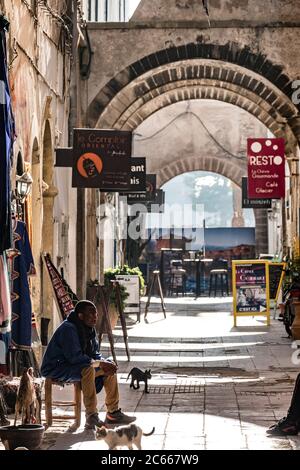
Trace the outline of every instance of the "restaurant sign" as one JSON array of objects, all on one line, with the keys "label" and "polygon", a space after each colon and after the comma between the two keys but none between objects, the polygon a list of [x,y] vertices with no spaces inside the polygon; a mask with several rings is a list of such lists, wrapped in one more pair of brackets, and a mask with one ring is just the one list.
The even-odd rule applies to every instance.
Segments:
[{"label": "restaurant sign", "polygon": [[97,188],[109,192],[117,192],[130,189],[130,180],[128,176],[131,170],[132,132],[125,131],[90,129],[74,129],[73,164],[73,173],[72,186],[84,188]]},{"label": "restaurant sign", "polygon": [[283,138],[261,138],[257,139],[249,138],[248,143],[248,199],[277,199],[284,198],[285,194],[285,142]]}]

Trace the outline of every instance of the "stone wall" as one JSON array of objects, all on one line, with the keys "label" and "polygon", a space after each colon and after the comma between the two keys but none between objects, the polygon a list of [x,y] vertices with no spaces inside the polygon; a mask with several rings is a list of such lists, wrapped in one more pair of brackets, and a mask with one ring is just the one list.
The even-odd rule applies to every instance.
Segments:
[{"label": "stone wall", "polygon": [[[16,172],[17,156],[23,163],[23,167],[29,170],[33,177],[32,195],[27,201],[27,221],[30,234],[37,275],[32,283],[32,293],[33,309],[39,321],[41,316],[57,320],[53,314],[54,310],[52,291],[41,263],[41,252],[45,251],[50,252],[56,265],[64,268],[66,276],[73,288],[76,274],[75,260],[68,255],[73,252],[74,241],[66,235],[67,224],[70,230],[70,234],[74,233],[76,210],[74,192],[71,188],[71,171],[62,169],[54,170],[55,155],[54,148],[68,145],[69,108],[71,35],[67,25],[61,18],[63,4],[55,0],[48,1],[46,5],[39,4],[22,0],[2,0],[0,7],[10,21],[10,30],[8,35],[9,75],[16,128],[16,139],[14,147],[14,158],[13,180]],[[67,238],[63,247],[61,241],[62,231]]]}]

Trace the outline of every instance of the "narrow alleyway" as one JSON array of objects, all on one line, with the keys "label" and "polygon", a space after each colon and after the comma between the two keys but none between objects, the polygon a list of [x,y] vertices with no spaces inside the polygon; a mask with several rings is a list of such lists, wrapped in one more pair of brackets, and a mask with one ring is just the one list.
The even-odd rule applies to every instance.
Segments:
[{"label": "narrow alleyway", "polygon": [[[116,329],[121,405],[124,411],[137,416],[137,423],[148,433],[155,425],[155,435],[143,438],[143,449],[159,450],[214,449],[300,449],[300,437],[282,438],[268,438],[265,434],[266,428],[286,413],[299,366],[292,363],[292,342],[286,336],[282,323],[274,319],[270,328],[265,327],[263,318],[251,318],[239,319],[238,328],[234,329],[231,313],[231,299],[190,299],[175,298],[167,300],[167,319],[165,320],[157,302],[152,303],[147,323],[136,324],[133,316],[128,322],[131,356],[131,363],[127,362],[120,328]],[[93,432],[80,429],[75,433],[67,432],[67,423],[59,423],[50,428],[45,434],[44,449],[106,449],[106,443],[94,440]],[[144,384],[136,391],[129,388],[128,373],[135,366],[153,371],[148,394],[143,394]],[[109,355],[106,342],[102,349],[104,354]],[[67,389],[57,392],[61,395],[71,392]],[[103,394],[99,394],[99,404],[103,404]],[[101,410],[104,418],[104,406]]]}]

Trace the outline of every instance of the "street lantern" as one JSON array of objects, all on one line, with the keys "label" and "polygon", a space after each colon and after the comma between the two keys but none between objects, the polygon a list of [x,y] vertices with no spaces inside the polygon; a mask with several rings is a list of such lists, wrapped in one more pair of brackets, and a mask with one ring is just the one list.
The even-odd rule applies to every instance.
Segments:
[{"label": "street lantern", "polygon": [[30,193],[33,181],[33,180],[29,172],[25,172],[22,176],[16,176],[16,197],[19,202],[23,204]]}]

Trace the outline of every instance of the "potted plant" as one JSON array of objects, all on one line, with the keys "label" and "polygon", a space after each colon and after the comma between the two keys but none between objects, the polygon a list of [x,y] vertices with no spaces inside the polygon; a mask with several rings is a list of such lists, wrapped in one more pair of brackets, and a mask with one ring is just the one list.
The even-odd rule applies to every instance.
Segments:
[{"label": "potted plant", "polygon": [[[106,294],[109,299],[109,311],[110,321],[112,329],[114,329],[117,323],[119,314],[118,310],[116,294],[116,290],[111,288],[111,281],[116,280],[116,275],[136,275],[139,277],[140,293],[143,294],[145,287],[145,282],[142,273],[138,267],[132,268],[126,265],[124,266],[119,266],[115,268],[110,268],[104,271],[104,285]],[[94,294],[90,297],[93,297],[96,303],[99,313],[99,317],[97,326],[98,332],[102,322],[103,317],[103,313],[100,299],[97,293],[97,289],[99,285],[99,280],[95,280],[89,282],[87,286],[89,292]],[[120,286],[121,302],[121,306],[124,311],[125,306],[125,302],[129,294],[126,292],[126,288],[124,286]],[[106,333],[105,329],[101,328],[102,332]]]},{"label": "potted plant", "polygon": [[[105,285],[111,281],[109,280],[115,280],[117,275],[134,275],[139,277],[140,295],[144,295],[145,285],[145,283],[143,275],[140,269],[137,267],[132,268],[127,265],[123,265],[125,266],[119,266],[115,268],[111,268],[107,269],[104,273],[105,279]],[[128,295],[124,298],[125,301]]]}]

